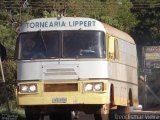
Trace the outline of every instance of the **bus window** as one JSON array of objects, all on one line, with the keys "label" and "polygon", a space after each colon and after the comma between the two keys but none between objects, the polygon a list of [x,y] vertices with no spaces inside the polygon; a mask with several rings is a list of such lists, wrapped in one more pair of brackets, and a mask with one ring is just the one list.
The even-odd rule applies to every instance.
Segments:
[{"label": "bus window", "polygon": [[104,43],[105,35],[103,32],[97,31],[65,31],[63,34],[63,57],[68,58],[101,58],[105,57],[104,47]]},{"label": "bus window", "polygon": [[20,45],[19,43],[20,49],[19,48],[20,52],[20,56],[19,54],[20,58],[18,59],[44,59],[58,57],[59,53],[58,52],[59,46],[59,42],[58,42],[60,38],[59,37],[58,33],[56,32],[46,32],[40,33],[40,30],[39,32],[25,33],[20,35],[19,40],[20,38]]},{"label": "bus window", "polygon": [[59,51],[60,52],[59,48],[61,48],[59,46],[60,42],[59,42],[61,38],[61,33],[59,32],[44,32],[43,35],[44,44],[46,45],[46,54],[47,58],[56,58],[60,56],[59,53],[60,55]]},{"label": "bus window", "polygon": [[108,57],[110,60],[114,60],[115,56],[114,57],[115,53],[114,55],[115,50],[114,52],[115,49],[114,46],[115,48],[114,44],[115,46],[114,41],[115,43],[115,38],[113,36],[109,36],[108,44],[109,42],[108,47]]},{"label": "bus window", "polygon": [[113,37],[114,36],[109,36],[109,40],[108,43],[109,41],[108,48],[108,58],[111,60],[118,60],[119,58],[119,51],[118,42],[117,38]]},{"label": "bus window", "polygon": [[105,33],[101,31],[89,31],[85,30],[86,31],[41,31],[28,33],[24,33],[19,36],[19,59],[40,59],[59,58],[103,58],[106,56],[104,40],[105,40]]},{"label": "bus window", "polygon": [[116,38],[114,41],[114,59],[117,60],[119,59],[119,53],[118,40]]}]

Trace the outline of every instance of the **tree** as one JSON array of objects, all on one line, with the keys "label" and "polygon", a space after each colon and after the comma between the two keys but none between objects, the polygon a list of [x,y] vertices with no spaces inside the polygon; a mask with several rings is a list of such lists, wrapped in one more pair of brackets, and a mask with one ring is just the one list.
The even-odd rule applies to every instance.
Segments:
[{"label": "tree", "polygon": [[[14,52],[15,48],[16,39],[17,35],[14,29],[14,23],[16,22],[14,16],[15,15],[12,9],[8,8],[10,4],[6,3],[8,2],[1,1],[3,2],[0,2],[0,35],[0,43],[6,47],[7,57],[7,58],[3,63],[4,72],[4,76],[6,81],[6,85],[9,95],[8,97],[11,99],[15,99],[15,90],[16,72],[16,68],[15,61],[13,61]],[[4,95],[4,90],[2,82],[2,77],[0,77],[0,104],[4,104],[2,103],[6,102]]]},{"label": "tree", "polygon": [[[128,0],[111,0],[113,1],[107,0],[42,0],[36,1],[38,0],[32,0],[32,2],[28,2],[28,8],[27,6],[25,10],[23,9],[21,9],[21,21],[23,22],[27,20],[27,19],[43,17],[54,17],[58,15],[70,16],[73,17],[73,16],[80,17],[89,17],[100,20],[101,21],[105,23],[107,23],[120,29],[127,32],[130,32],[134,26],[136,26],[138,22],[135,17],[131,12],[130,10],[132,7],[132,3]],[[24,5],[22,3],[19,2],[19,4],[22,4],[21,6],[23,6]]]},{"label": "tree", "polygon": [[156,42],[160,45],[159,41],[160,39],[160,17],[159,4],[160,4],[159,0],[132,0],[133,6],[132,12],[136,15],[138,20],[140,21],[138,25],[136,26],[134,31],[133,34],[134,38],[135,38],[137,43],[143,45],[148,44],[153,45],[155,41]]},{"label": "tree", "polygon": [[130,10],[132,7],[132,3],[128,0],[123,0],[119,1],[115,0],[110,1],[108,0],[79,0],[75,1],[73,0],[69,0],[70,4],[67,6],[67,10],[66,11],[68,16],[74,16],[89,17],[94,18],[100,20],[100,21],[111,25],[117,28],[127,32],[130,32],[134,26],[135,27],[138,23],[138,22],[135,17],[131,12]]},{"label": "tree", "polygon": [[[132,11],[140,22],[139,23],[135,28],[135,29],[132,34],[133,37],[135,38],[138,50],[139,60],[140,69],[141,71],[141,75],[144,74],[143,72],[144,66],[143,68],[142,60],[145,58],[142,58],[142,47],[148,45],[150,46],[155,45],[160,45],[160,13],[159,9],[160,5],[160,1],[158,0],[132,0],[133,6],[133,7]],[[159,91],[158,89],[160,85],[159,78],[159,69],[152,69],[152,74],[147,76],[147,83],[151,88],[158,97],[159,95]],[[154,99],[152,95],[148,94],[148,104],[150,104],[153,108],[153,105],[156,105],[156,107],[159,103]]]}]

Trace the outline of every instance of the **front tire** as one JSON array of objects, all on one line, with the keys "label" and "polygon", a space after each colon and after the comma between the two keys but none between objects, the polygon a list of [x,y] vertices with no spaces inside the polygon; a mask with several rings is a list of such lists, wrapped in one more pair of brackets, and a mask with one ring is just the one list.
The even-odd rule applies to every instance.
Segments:
[{"label": "front tire", "polygon": [[65,112],[61,113],[50,113],[50,120],[72,120],[71,113],[72,112]]},{"label": "front tire", "polygon": [[108,117],[109,114],[109,107],[110,109],[109,105],[102,105],[101,107],[94,115],[95,120],[109,120],[109,117],[108,119],[109,116]]},{"label": "front tire", "polygon": [[40,111],[38,108],[34,107],[27,106],[26,108],[25,106],[25,110],[26,120],[39,120],[40,116],[41,116]]}]

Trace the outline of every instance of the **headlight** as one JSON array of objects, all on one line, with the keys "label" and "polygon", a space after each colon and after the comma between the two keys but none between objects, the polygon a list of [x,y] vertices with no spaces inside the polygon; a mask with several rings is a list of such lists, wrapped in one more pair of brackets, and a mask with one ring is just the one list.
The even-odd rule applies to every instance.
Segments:
[{"label": "headlight", "polygon": [[101,83],[96,83],[94,86],[95,91],[102,91],[103,87],[103,84]]},{"label": "headlight", "polygon": [[30,91],[33,92],[37,91],[37,86],[35,85],[30,85],[29,88]]},{"label": "headlight", "polygon": [[86,90],[84,91],[92,91],[93,89],[93,85],[91,84],[86,84],[84,89]]},{"label": "headlight", "polygon": [[28,90],[28,86],[26,85],[21,85],[20,87],[20,91],[23,92],[27,92]]},{"label": "headlight", "polygon": [[103,85],[104,87],[103,83],[85,83],[84,86],[84,90],[85,92],[89,91],[87,92],[92,91],[103,91],[103,87],[104,89]]},{"label": "headlight", "polygon": [[30,93],[37,92],[37,84],[20,84],[19,87],[19,92],[22,93]]}]

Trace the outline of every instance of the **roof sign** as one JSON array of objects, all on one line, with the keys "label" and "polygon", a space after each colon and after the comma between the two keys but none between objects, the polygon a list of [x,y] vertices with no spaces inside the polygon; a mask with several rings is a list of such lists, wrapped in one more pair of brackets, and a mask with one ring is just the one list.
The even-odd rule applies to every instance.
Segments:
[{"label": "roof sign", "polygon": [[154,68],[160,68],[160,46],[145,46],[144,49],[144,54],[143,52],[144,56],[144,67],[147,68],[151,68],[149,69]]},{"label": "roof sign", "polygon": [[95,26],[95,22],[97,21],[66,21],[68,22],[64,21],[47,21],[43,22],[39,21],[40,22],[27,22],[26,25],[27,28],[42,28],[47,27],[45,28],[50,27],[78,27],[76,26],[81,27],[90,27]]},{"label": "roof sign", "polygon": [[61,30],[98,30],[106,32],[106,31],[102,23],[94,19],[88,18],[83,18],[77,17],[79,18],[73,17],[63,17],[61,18],[42,18],[30,20],[26,22],[21,26],[20,31],[23,32],[40,31],[38,30],[44,31]]}]

